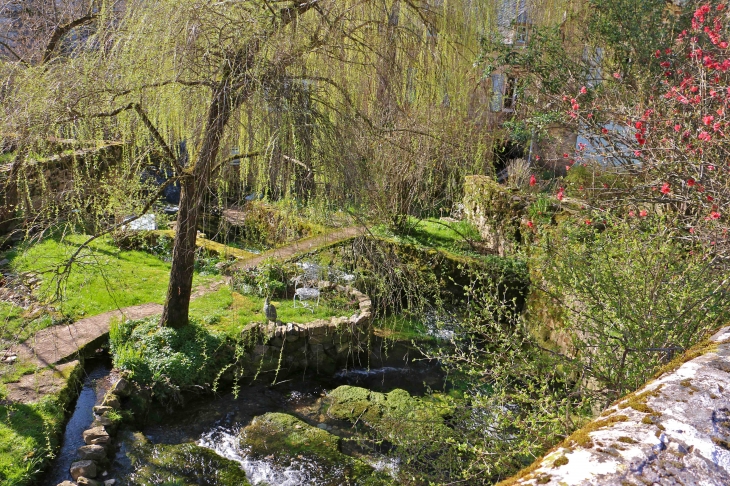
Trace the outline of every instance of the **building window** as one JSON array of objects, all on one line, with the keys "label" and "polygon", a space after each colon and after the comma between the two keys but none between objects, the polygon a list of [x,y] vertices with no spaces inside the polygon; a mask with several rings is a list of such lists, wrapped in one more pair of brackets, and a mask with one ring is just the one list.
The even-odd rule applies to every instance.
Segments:
[{"label": "building window", "polygon": [[514,40],[514,47],[524,47],[528,44],[531,25],[526,23],[519,23],[514,26],[515,35]]},{"label": "building window", "polygon": [[517,92],[518,82],[516,77],[502,74],[494,74],[491,76],[492,86],[492,98],[490,104],[490,108],[492,112],[513,112],[515,108],[517,99]]}]

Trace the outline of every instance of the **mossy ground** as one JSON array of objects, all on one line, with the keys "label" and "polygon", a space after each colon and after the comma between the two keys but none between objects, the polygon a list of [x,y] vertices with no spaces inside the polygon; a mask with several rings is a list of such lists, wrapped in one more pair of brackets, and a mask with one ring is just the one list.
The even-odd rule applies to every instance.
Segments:
[{"label": "mossy ground", "polygon": [[331,391],[326,398],[328,416],[338,420],[348,421],[354,424],[361,423],[394,437],[395,435],[410,436],[424,433],[446,439],[451,432],[444,422],[444,418],[453,412],[454,399],[448,395],[434,394],[424,398],[414,397],[404,390],[395,389],[387,393],[380,393],[356,386],[343,385]]}]

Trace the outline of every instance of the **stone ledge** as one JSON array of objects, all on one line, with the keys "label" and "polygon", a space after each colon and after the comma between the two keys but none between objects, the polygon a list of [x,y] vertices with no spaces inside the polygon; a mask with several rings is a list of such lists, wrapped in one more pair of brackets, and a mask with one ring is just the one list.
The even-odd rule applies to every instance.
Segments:
[{"label": "stone ledge", "polygon": [[730,484],[730,327],[725,327],[704,343],[688,351],[676,369],[670,369],[637,391],[619,400],[599,417],[575,433],[543,458],[516,476],[501,482],[499,486],[518,485],[585,485],[618,486],[653,484],[670,485],[700,484],[708,486]]}]

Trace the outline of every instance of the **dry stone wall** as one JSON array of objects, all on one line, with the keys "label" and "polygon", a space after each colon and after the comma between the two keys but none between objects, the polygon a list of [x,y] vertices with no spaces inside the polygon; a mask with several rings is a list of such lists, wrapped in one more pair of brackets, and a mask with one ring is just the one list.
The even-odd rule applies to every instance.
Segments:
[{"label": "dry stone wall", "polygon": [[265,371],[275,370],[290,371],[306,369],[321,373],[332,373],[338,368],[352,364],[357,364],[360,357],[367,353],[372,329],[372,303],[368,296],[351,287],[336,286],[336,290],[353,296],[358,302],[358,311],[350,316],[334,317],[327,320],[316,320],[303,324],[285,323],[251,324],[243,330],[243,340],[254,343],[248,357],[253,365]]}]

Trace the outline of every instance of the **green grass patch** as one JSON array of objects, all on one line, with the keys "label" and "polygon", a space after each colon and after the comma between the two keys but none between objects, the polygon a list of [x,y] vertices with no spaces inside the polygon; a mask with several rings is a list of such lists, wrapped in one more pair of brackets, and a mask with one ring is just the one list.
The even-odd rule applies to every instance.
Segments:
[{"label": "green grass patch", "polygon": [[[251,323],[262,323],[266,320],[263,312],[264,298],[254,295],[244,295],[233,291],[228,287],[223,287],[217,291],[201,297],[192,302],[190,307],[191,317],[212,330],[225,333],[230,336],[238,336],[245,326]],[[314,320],[342,316],[349,316],[355,313],[358,308],[357,301],[352,297],[343,295],[323,293],[318,306],[312,301],[307,302],[313,309],[307,309],[297,300],[296,307],[291,299],[272,300],[277,310],[278,320],[284,323],[294,323],[303,324]]]},{"label": "green grass patch", "polygon": [[53,316],[46,313],[31,313],[20,307],[7,302],[0,301],[0,339],[10,341],[23,341],[39,330],[49,326],[55,322]]},{"label": "green grass patch", "polygon": [[477,228],[467,221],[447,222],[434,218],[420,220],[410,217],[407,232],[396,234],[383,225],[372,228],[374,234],[395,240],[399,242],[422,247],[426,247],[467,256],[481,256],[469,243],[469,240],[473,242],[481,242],[481,236]]},{"label": "green grass patch", "polygon": [[65,411],[70,402],[82,371],[81,365],[67,367],[58,371],[66,383],[58,393],[46,396],[34,403],[10,403],[0,400],[0,486],[23,486],[35,484],[40,472],[53,458],[53,454],[60,444],[65,420]]},{"label": "green grass patch", "polygon": [[[99,239],[80,254],[77,265],[63,285],[63,299],[52,303],[61,314],[72,321],[123,307],[147,303],[163,303],[169,279],[170,264],[149,253],[133,250],[121,250],[112,244],[111,239]],[[70,257],[87,237],[82,235],[71,235],[64,238],[48,239],[28,247],[11,251],[4,256],[11,261],[11,268],[18,273],[29,272],[38,274],[42,282],[34,289],[34,294],[42,302],[52,302],[57,288],[53,272],[54,267]],[[55,322],[49,314],[30,319],[21,308],[0,302],[0,337],[24,339]],[[214,276],[201,276],[196,273],[193,285],[206,284],[213,280]]]},{"label": "green grass patch", "polygon": [[380,337],[398,341],[411,341],[415,340],[420,341],[436,339],[428,331],[427,326],[423,323],[423,319],[401,315],[392,315],[375,321],[375,334]]},{"label": "green grass patch", "polygon": [[49,454],[58,444],[62,431],[64,419],[64,410],[56,397],[47,397],[36,403],[30,404],[22,404],[0,405],[0,483],[4,486],[17,486],[31,484],[32,477],[36,476]]}]

